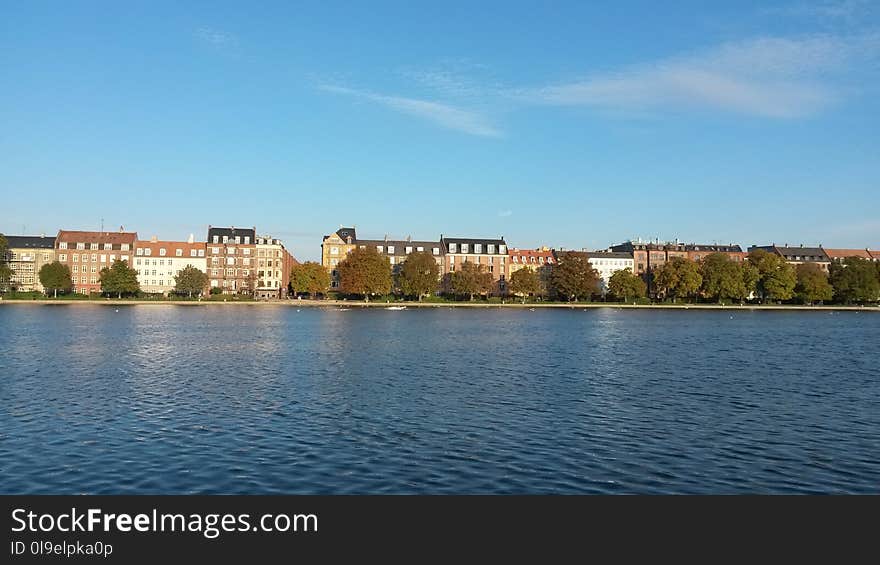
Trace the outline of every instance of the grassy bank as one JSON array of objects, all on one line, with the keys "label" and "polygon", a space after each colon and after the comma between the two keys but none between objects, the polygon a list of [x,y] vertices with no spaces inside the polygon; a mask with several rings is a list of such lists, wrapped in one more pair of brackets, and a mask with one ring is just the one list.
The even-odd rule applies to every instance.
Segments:
[{"label": "grassy bank", "polygon": [[268,301],[221,299],[188,300],[117,299],[103,298],[82,299],[78,300],[44,298],[40,299],[0,299],[0,306],[5,304],[58,305],[165,305],[194,306],[233,306],[319,308],[386,308],[390,306],[404,306],[408,309],[425,308],[506,308],[526,310],[545,309],[586,309],[603,308],[626,309],[683,310],[770,310],[793,311],[859,311],[880,312],[878,305],[857,306],[831,305],[814,306],[800,305],[769,305],[747,304],[743,305],[695,304],[629,304],[608,302],[556,303],[535,303],[465,302],[369,302],[346,300],[282,300]]}]

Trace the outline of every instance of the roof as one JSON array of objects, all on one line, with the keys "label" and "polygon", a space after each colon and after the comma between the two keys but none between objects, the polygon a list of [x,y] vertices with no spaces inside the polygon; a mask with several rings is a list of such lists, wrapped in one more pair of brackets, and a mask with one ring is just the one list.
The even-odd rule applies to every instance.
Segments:
[{"label": "roof", "polygon": [[684,247],[686,251],[700,251],[738,253],[743,253],[742,249],[740,245],[732,244],[727,245],[707,244],[685,244]]},{"label": "roof", "polygon": [[876,260],[880,260],[880,250],[872,250],[868,249],[869,253],[875,261]]},{"label": "roof", "polygon": [[839,258],[858,257],[868,259],[872,259],[870,252],[866,249],[835,249],[823,248],[826,254],[831,258]]},{"label": "roof", "polygon": [[545,258],[547,263],[555,263],[555,255],[553,250],[547,248],[535,249],[528,249],[522,250],[514,248],[515,249],[508,249],[508,256],[511,257],[514,262],[520,262],[527,263],[529,258],[534,258],[538,259]]},{"label": "roof", "polygon": [[221,238],[224,236],[228,236],[229,238],[233,238],[237,236],[250,238],[251,243],[253,243],[256,237],[256,232],[255,228],[219,227],[209,226],[207,240],[210,242],[215,235]]},{"label": "roof", "polygon": [[[488,245],[495,245],[495,254],[502,254],[500,250],[500,246],[508,246],[503,238],[495,239],[467,238],[457,238],[441,237],[441,246],[445,252],[449,253],[448,249],[450,244],[454,244],[459,247],[464,244],[470,247],[468,254],[488,254]],[[482,246],[481,252],[477,253],[473,251],[473,246],[478,244]],[[504,256],[507,252],[505,249]]]},{"label": "roof", "polygon": [[658,251],[682,251],[713,252],[742,253],[743,251],[740,245],[734,244],[704,244],[673,242],[638,242],[629,241],[609,247],[613,251],[631,251],[636,249]]},{"label": "roof", "polygon": [[749,248],[749,251],[760,249],[771,252],[775,252],[783,257],[788,261],[813,262],[829,262],[829,257],[821,247],[809,247],[799,246],[795,247],[770,245],[768,246],[753,246]]},{"label": "roof", "polygon": [[[391,240],[380,239],[382,240],[357,240],[357,246],[383,246],[382,253],[388,255],[406,255],[406,247],[412,247],[414,249],[421,246],[429,251],[436,247],[441,247],[439,241]],[[394,253],[388,253],[388,247],[394,247]]]},{"label": "roof", "polygon": [[206,249],[206,242],[196,242],[192,243],[181,241],[162,241],[140,240],[135,242],[135,249],[151,249],[151,255],[159,256],[159,250],[163,248],[166,249],[166,256],[173,256],[173,251],[177,249],[183,249],[185,257],[189,255],[189,251],[193,249],[197,250],[202,249]]},{"label": "roof", "polygon": [[55,237],[35,236],[19,236],[5,235],[9,249],[50,249],[54,248],[55,242]]},{"label": "roof", "polygon": [[616,252],[598,251],[593,252],[581,252],[588,258],[604,258],[633,259],[633,255],[631,253],[623,252]]},{"label": "roof", "polygon": [[56,243],[62,242],[73,243],[95,243],[102,244],[106,243],[113,244],[133,244],[137,239],[137,232],[114,232],[84,231],[66,230],[59,230],[56,239]]}]

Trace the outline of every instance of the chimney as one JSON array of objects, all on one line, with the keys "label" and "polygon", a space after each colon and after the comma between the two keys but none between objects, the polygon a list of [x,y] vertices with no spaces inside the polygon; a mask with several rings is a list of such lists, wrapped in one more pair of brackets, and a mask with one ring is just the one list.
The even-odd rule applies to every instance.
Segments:
[{"label": "chimney", "polygon": [[156,235],[152,235],[154,236],[151,236],[150,241],[152,243],[156,243],[158,242],[158,238]]},{"label": "chimney", "polygon": [[41,233],[40,236],[40,238],[45,238],[45,233]]},{"label": "chimney", "polygon": [[194,243],[194,234],[191,233],[188,238],[187,243],[191,244]]},{"label": "chimney", "polygon": [[124,228],[121,224],[119,228],[119,233],[124,233]]}]

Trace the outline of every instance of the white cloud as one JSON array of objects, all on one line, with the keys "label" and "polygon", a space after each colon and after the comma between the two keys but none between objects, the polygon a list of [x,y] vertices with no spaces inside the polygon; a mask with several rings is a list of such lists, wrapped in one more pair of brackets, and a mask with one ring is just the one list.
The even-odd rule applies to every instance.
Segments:
[{"label": "white cloud", "polygon": [[343,87],[327,85],[321,85],[321,89],[330,92],[353,96],[366,100],[377,103],[399,112],[429,121],[442,127],[467,133],[472,135],[492,137],[500,137],[503,133],[492,125],[488,118],[477,112],[462,109],[445,104],[425,100],[380,94]]},{"label": "white cloud", "polygon": [[647,111],[659,109],[704,108],[774,118],[795,118],[814,114],[838,100],[843,94],[828,78],[841,71],[856,58],[876,55],[880,42],[875,35],[849,39],[824,36],[801,39],[767,38],[727,44],[705,52],[591,76],[579,81],[520,92],[520,96],[545,104],[597,107],[617,111]]},{"label": "white cloud", "polygon": [[200,27],[195,32],[195,37],[200,40],[214,46],[219,47],[235,44],[237,40],[233,34],[220,30],[207,27]]},{"label": "white cloud", "polygon": [[498,211],[498,216],[501,217],[509,217],[513,215],[513,214],[512,210],[500,210],[502,211]]}]

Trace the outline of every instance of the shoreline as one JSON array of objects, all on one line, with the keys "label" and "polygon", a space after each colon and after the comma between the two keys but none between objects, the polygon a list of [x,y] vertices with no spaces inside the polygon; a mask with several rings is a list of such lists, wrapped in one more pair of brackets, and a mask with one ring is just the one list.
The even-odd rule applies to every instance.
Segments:
[{"label": "shoreline", "polygon": [[501,308],[524,309],[592,309],[605,308],[628,309],[681,310],[757,310],[780,311],[857,311],[880,312],[880,306],[855,306],[833,305],[812,306],[802,305],[762,305],[674,304],[632,304],[599,302],[581,303],[549,303],[541,304],[462,302],[439,303],[399,302],[373,302],[330,300],[285,300],[263,301],[166,301],[121,299],[71,300],[51,300],[2,299],[0,303],[0,307],[6,304],[15,305],[25,304],[46,306],[65,305],[94,305],[105,306],[138,305],[209,306],[229,306],[333,308],[383,308],[404,306],[408,309],[425,308]]}]

